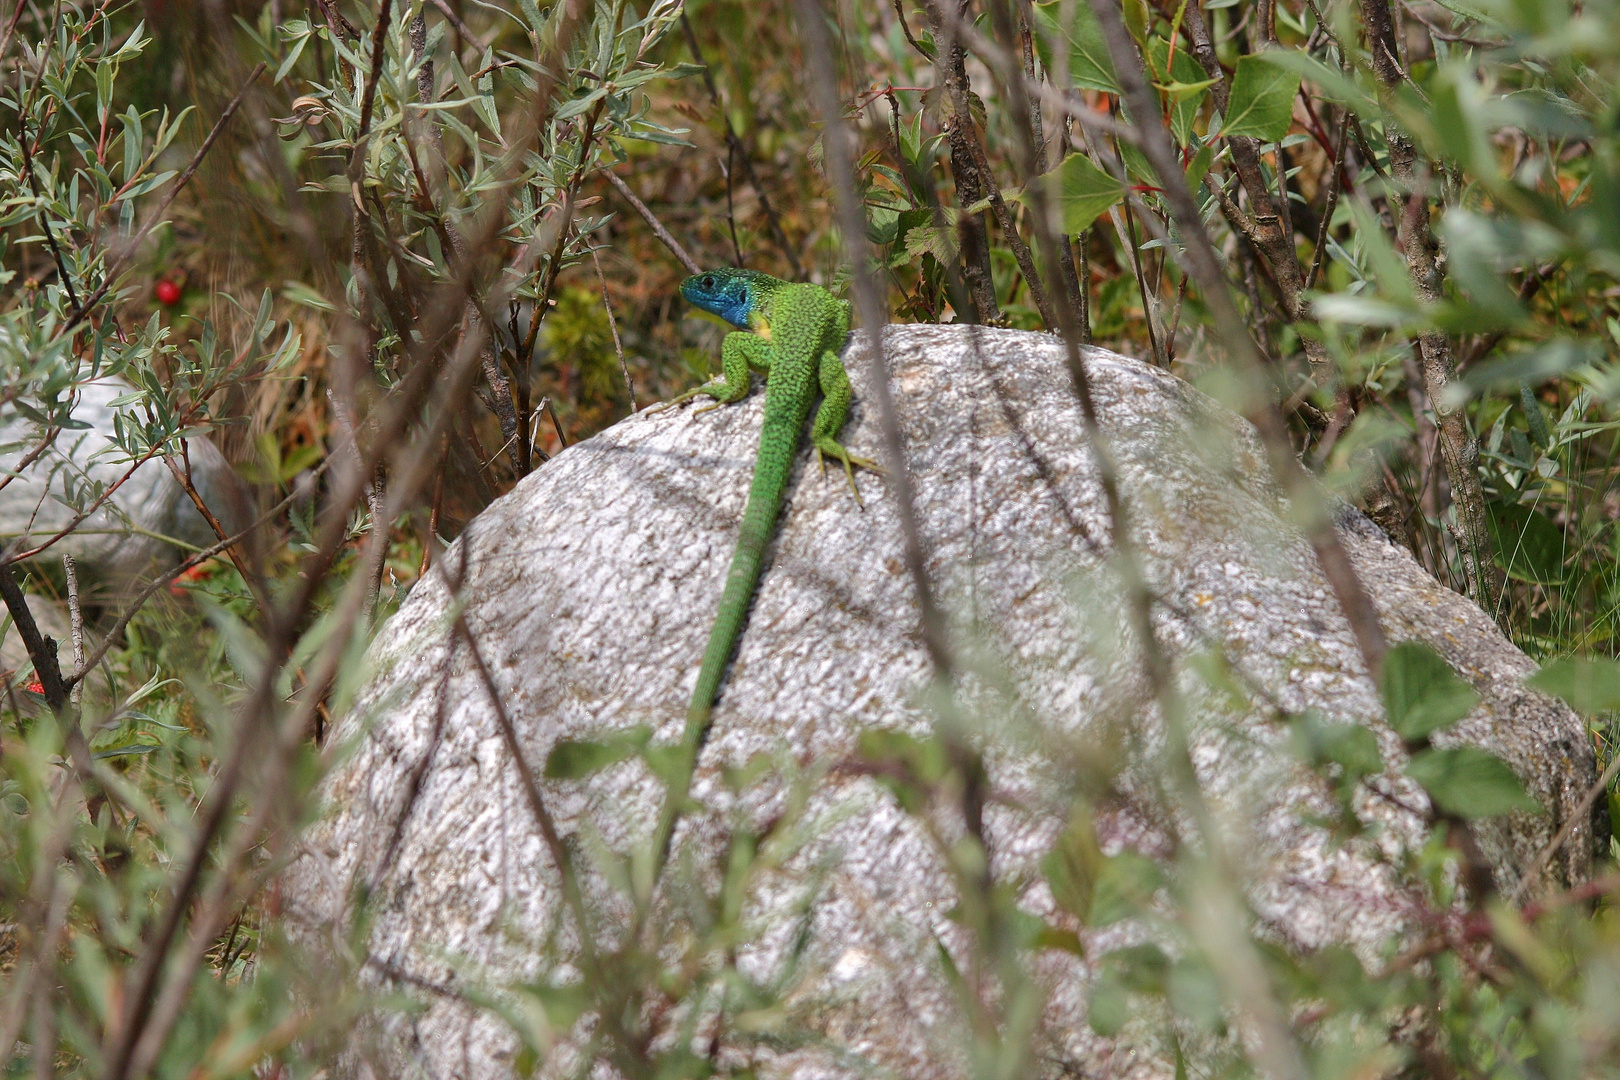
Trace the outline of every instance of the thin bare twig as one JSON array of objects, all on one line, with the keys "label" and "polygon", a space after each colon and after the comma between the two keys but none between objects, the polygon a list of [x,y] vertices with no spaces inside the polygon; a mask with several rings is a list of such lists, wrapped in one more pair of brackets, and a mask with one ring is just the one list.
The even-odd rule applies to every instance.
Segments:
[{"label": "thin bare twig", "polygon": [[[67,587],[70,622],[70,633],[73,649],[74,669],[76,673],[85,669],[84,625],[80,597],[76,561],[70,553],[62,556]],[[69,680],[71,705],[77,711],[82,698],[83,681],[79,679]]]},{"label": "thin bare twig", "polygon": [[23,157],[24,171],[30,189],[39,205],[40,221],[60,277],[69,299],[76,310],[80,306],[72,279],[56,239],[42,195],[37,184],[25,119],[19,118],[19,143]]},{"label": "thin bare twig", "polygon": [[597,249],[593,247],[590,254],[598,277],[605,311],[608,319],[617,357],[620,364],[632,413],[637,411],[634,391],[617,324],[612,308],[607,283],[601,267]]},{"label": "thin bare twig", "polygon": [[[740,163],[742,170],[760,201],[760,208],[766,219],[768,230],[775,245],[789,264],[794,280],[804,279],[804,270],[797,252],[788,240],[781,224],[780,218],[770,201],[768,194],[756,175],[750,154],[731,124],[729,115],[721,99],[708,64],[703,55],[694,30],[684,9],[680,19],[692,57],[702,69],[703,80],[711,100],[722,119],[731,159]],[[730,178],[728,169],[728,198],[730,191]]]},{"label": "thin bare twig", "polygon": [[604,170],[602,174],[614,188],[646,222],[656,236],[675,256],[690,275],[702,274],[703,269],[674,238],[646,205],[622,179],[610,170]]},{"label": "thin bare twig", "polygon": [[1332,221],[1340,191],[1344,157],[1350,125],[1341,123],[1338,139],[1330,166],[1329,188],[1315,243],[1311,265],[1305,277],[1304,287],[1308,290],[1314,287],[1325,260],[1326,249]]}]

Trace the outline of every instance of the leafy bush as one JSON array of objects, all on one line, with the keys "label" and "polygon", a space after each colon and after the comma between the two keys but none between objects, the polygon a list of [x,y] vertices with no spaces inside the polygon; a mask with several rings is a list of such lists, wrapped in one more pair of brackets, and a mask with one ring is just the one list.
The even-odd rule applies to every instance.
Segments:
[{"label": "leafy bush", "polygon": [[[82,430],[80,390],[95,379],[123,380],[111,459],[124,472],[161,464],[190,489],[188,445],[215,438],[257,488],[259,521],[88,612],[61,546],[118,488],[64,468],[50,480],[69,527],[5,538],[0,590],[28,658],[7,674],[0,752],[0,1055],[13,1073],[230,1076],[327,1068],[357,1015],[401,1003],[364,990],[363,918],[327,972],[279,936],[276,878],[335,752],[325,734],[365,678],[368,636],[470,517],[557,451],[646,397],[685,385],[714,340],[672,306],[678,264],[743,264],[821,282],[905,320],[1015,325],[1114,346],[1199,381],[1259,423],[1319,545],[1335,542],[1295,454],[1547,665],[1535,683],[1578,709],[1607,763],[1620,696],[1616,402],[1620,392],[1620,5],[1602,2],[981,0],[835,6],[837,58],[797,2],[558,0],[543,4],[270,3],[227,24],[216,5],[185,6],[149,27],[128,10],[73,1],[15,7],[0,35],[0,285],[0,407],[20,469]],[[1432,653],[1384,643],[1363,618],[1361,641],[1433,810],[1433,842],[1399,870],[1426,930],[1377,970],[1337,951],[1292,956],[1253,939],[1237,883],[1216,857],[1101,856],[1084,797],[1044,869],[1071,920],[1094,926],[1167,902],[1175,948],[1143,946],[1099,959],[1091,1022],[1103,1034],[1146,1025],[1186,1041],[1189,1074],[1590,1076],[1620,1069],[1608,992],[1620,968],[1612,876],[1533,900],[1464,891],[1468,821],[1528,806],[1517,782],[1495,758],[1428,744],[1473,705],[1468,688]],[[737,835],[723,888],[701,891],[588,994],[533,988],[495,1000],[540,1063],[547,1025],[719,993],[729,1019],[775,1005],[708,964],[739,932],[737,900],[782,854],[769,837]],[[1006,991],[965,1036],[975,1074],[1015,1075],[1034,1067],[1027,1026],[1041,992],[1024,968],[1031,950],[1076,945],[983,883],[981,849],[950,847],[971,939]],[[868,741],[863,753],[907,808],[963,800],[980,765],[946,700],[933,738]],[[1289,717],[1297,754],[1343,797],[1331,829],[1352,836],[1357,785],[1387,768],[1370,735]],[[643,737],[554,753],[554,776],[643,754],[677,794],[686,778]],[[620,1071],[703,1073],[714,1065],[688,1051],[613,1057],[612,1032],[600,1044]],[[62,655],[38,629],[64,602],[88,623]],[[1195,919],[1190,896],[1216,897],[1219,920]],[[1264,976],[1261,1000],[1236,993],[1243,972]],[[186,281],[175,307],[151,285]],[[650,884],[623,898],[646,917]],[[1354,618],[1355,582],[1335,583]]]}]

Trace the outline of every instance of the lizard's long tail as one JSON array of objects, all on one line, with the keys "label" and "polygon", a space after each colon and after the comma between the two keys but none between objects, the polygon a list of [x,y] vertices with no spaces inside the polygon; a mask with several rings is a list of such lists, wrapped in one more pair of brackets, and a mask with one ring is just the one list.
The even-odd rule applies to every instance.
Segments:
[{"label": "lizard's long tail", "polygon": [[741,636],[748,610],[761,575],[764,555],[781,509],[808,408],[780,400],[784,395],[771,395],[770,390],[787,388],[768,385],[760,448],[736,547],[687,716],[689,733],[696,725],[701,741],[724,674]]}]

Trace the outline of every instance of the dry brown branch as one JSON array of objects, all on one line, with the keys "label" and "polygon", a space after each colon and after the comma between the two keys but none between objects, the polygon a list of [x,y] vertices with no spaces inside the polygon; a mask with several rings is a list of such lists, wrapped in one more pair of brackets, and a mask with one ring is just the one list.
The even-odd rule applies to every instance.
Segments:
[{"label": "dry brown branch", "polygon": [[[1470,599],[1495,616],[1500,577],[1492,564],[1493,546],[1489,533],[1484,494],[1478,472],[1478,446],[1468,426],[1466,412],[1447,395],[1456,371],[1449,336],[1441,329],[1421,332],[1418,341],[1424,385],[1440,436],[1440,449],[1457,512],[1459,549]],[[1392,116],[1385,116],[1385,131],[1391,172],[1399,189],[1407,194],[1408,201],[1398,231],[1414,290],[1420,302],[1429,307],[1444,300],[1443,273],[1437,262],[1438,244],[1432,237],[1425,176],[1421,175],[1417,149]],[[1395,29],[1388,0],[1359,0],[1375,74],[1386,93],[1393,93],[1407,79],[1397,58]]]},{"label": "dry brown branch", "polygon": [[975,323],[996,323],[1001,316],[992,274],[988,233],[982,215],[966,212],[989,194],[978,162],[982,153],[975,131],[970,102],[971,86],[966,68],[966,50],[959,28],[971,21],[967,14],[971,0],[923,0],[923,8],[935,42],[936,85],[943,87],[950,110],[944,128],[950,149],[951,170],[955,180],[959,215],[957,226],[963,279],[975,310],[968,320]]}]

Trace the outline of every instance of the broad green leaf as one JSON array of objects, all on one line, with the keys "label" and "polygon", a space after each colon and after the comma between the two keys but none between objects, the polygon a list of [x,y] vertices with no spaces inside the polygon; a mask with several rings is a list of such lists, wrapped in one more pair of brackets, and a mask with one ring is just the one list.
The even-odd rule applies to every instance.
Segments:
[{"label": "broad green leaf", "polygon": [[1093,1031],[1106,1038],[1116,1035],[1132,1017],[1128,992],[1121,979],[1111,971],[1105,971],[1093,981],[1087,1007],[1087,1020]]},{"label": "broad green leaf", "polygon": [[1060,70],[1053,49],[1068,46],[1068,82],[1071,87],[1114,93],[1121,92],[1105,39],[1087,0],[1071,0],[1072,22],[1067,26],[1062,25],[1061,16],[1065,0],[1052,0],[1052,2],[1034,4],[1033,10],[1043,66],[1054,75]]},{"label": "broad green leaf", "polygon": [[1090,916],[1096,883],[1103,868],[1105,858],[1097,842],[1091,816],[1083,804],[1077,802],[1070,823],[1058,837],[1051,850],[1042,860],[1041,869],[1056,902],[1060,908],[1084,920]]},{"label": "broad green leaf", "polygon": [[1550,663],[1525,681],[1525,686],[1557,696],[1580,714],[1588,716],[1605,711],[1620,709],[1620,663],[1606,658],[1580,657],[1565,657]]},{"label": "broad green leaf", "polygon": [[1142,914],[1163,881],[1162,869],[1153,859],[1126,848],[1116,855],[1106,858],[1095,883],[1088,924],[1100,927]]},{"label": "broad green leaf", "polygon": [[1337,69],[1300,50],[1273,47],[1251,57],[1242,58],[1260,60],[1307,79],[1321,88],[1324,97],[1338,104],[1348,107],[1363,119],[1378,119],[1382,114],[1382,109],[1375,95]]},{"label": "broad green leaf", "polygon": [[[1160,183],[1156,173],[1146,156],[1135,144],[1121,141],[1118,146],[1120,157],[1126,169],[1127,177],[1136,183],[1159,188]],[[1121,116],[1129,120],[1128,111],[1122,110]]]},{"label": "broad green leaf", "polygon": [[545,775],[547,779],[581,779],[636,754],[646,746],[651,736],[650,728],[638,726],[625,731],[614,733],[600,740],[561,740],[554,745],[546,760]]},{"label": "broad green leaf", "polygon": [[1315,765],[1329,762],[1341,765],[1346,779],[1353,780],[1383,771],[1384,765],[1374,733],[1368,728],[1356,723],[1327,723],[1316,710],[1308,710],[1297,718],[1293,725],[1295,753],[1308,764]]},{"label": "broad green leaf", "polygon": [[1465,746],[1453,748],[1425,750],[1411,758],[1405,773],[1422,786],[1438,807],[1447,812],[1466,818],[1490,817],[1515,811],[1540,812],[1540,804],[1528,795],[1512,770],[1497,757],[1476,747]]},{"label": "broad green leaf", "polygon": [[1298,74],[1267,62],[1262,56],[1244,56],[1238,60],[1221,133],[1229,137],[1246,136],[1266,141],[1278,141],[1285,135],[1292,121],[1292,105],[1301,80]]},{"label": "broad green leaf", "polygon": [[[1057,168],[1038,178],[1037,182],[1045,184],[1048,198],[1055,199],[1062,212],[1063,229],[1066,234],[1076,234],[1090,226],[1093,221],[1123,199],[1125,191],[1119,181],[1098,167],[1084,154],[1075,153],[1066,158]],[[1018,198],[1027,205],[1027,196],[1021,194]]]},{"label": "broad green leaf", "polygon": [[1449,664],[1428,645],[1417,642],[1403,642],[1390,649],[1384,660],[1380,689],[1389,726],[1408,741],[1418,741],[1466,716],[1477,702],[1478,696],[1470,686],[1457,676]]},{"label": "broad green leaf", "polygon": [[1163,38],[1150,38],[1148,44],[1148,53],[1156,86],[1168,105],[1171,130],[1179,146],[1186,146],[1194,134],[1193,126],[1203,102],[1215,80],[1206,78],[1204,70],[1184,49],[1177,49],[1166,70],[1169,45]]},{"label": "broad green leaf", "polygon": [[1521,504],[1492,502],[1487,505],[1487,520],[1496,562],[1511,578],[1535,584],[1558,585],[1565,579],[1564,566],[1566,543],[1563,531],[1545,515]]}]

